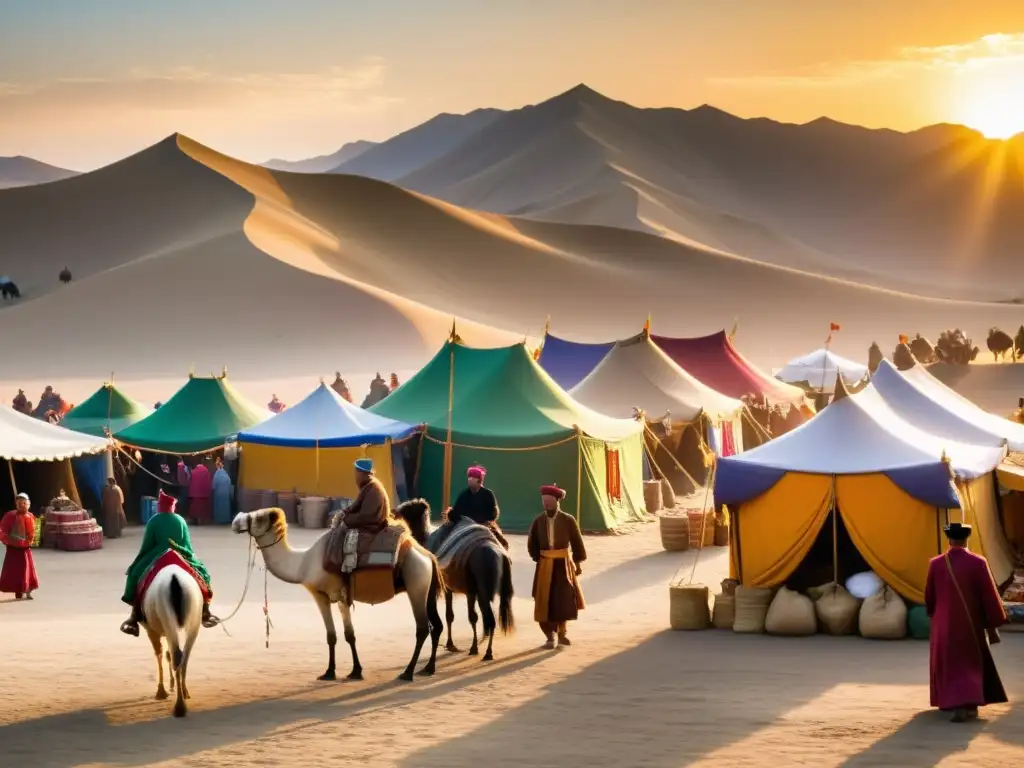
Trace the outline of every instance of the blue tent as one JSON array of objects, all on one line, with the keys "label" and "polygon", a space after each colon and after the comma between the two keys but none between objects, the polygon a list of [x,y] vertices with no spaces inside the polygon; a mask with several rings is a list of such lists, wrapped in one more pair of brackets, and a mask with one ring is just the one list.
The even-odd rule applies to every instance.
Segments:
[{"label": "blue tent", "polygon": [[588,374],[592,372],[614,346],[615,341],[597,344],[573,342],[556,337],[550,334],[545,334],[538,363],[562,389],[568,391],[581,382]]},{"label": "blue tent", "polygon": [[245,489],[292,490],[302,493],[353,499],[358,490],[354,483],[352,467],[354,460],[365,457],[373,460],[378,478],[401,499],[408,494],[408,478],[405,467],[415,463],[415,455],[408,455],[415,444],[409,440],[417,435],[419,427],[371,413],[348,402],[323,383],[314,392],[294,406],[253,427],[238,434],[241,453],[240,485]]}]

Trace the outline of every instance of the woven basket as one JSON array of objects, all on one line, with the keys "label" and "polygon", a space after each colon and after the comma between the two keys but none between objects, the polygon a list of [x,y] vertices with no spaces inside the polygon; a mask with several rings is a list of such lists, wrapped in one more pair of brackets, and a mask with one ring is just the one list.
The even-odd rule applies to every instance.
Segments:
[{"label": "woven basket", "polygon": [[651,480],[649,481],[644,481],[643,489],[645,505],[648,513],[654,514],[663,508],[662,488],[660,480]]},{"label": "woven basket", "polygon": [[661,478],[663,509],[670,509],[674,508],[677,500],[675,492],[667,478]]},{"label": "woven basket", "polygon": [[673,630],[705,630],[710,626],[709,591],[707,586],[696,584],[687,585],[673,584],[669,586],[670,594],[670,625]]},{"label": "woven basket", "polygon": [[735,616],[733,626],[733,630],[738,633],[747,633],[760,634],[765,632],[765,624],[769,607],[773,596],[773,590],[761,588],[748,588],[741,585],[736,588],[735,597]]},{"label": "woven basket", "polygon": [[729,597],[734,597],[737,588],[739,584],[737,580],[726,578],[721,583],[722,594]]},{"label": "woven basket", "polygon": [[689,509],[687,513],[689,529],[689,546],[694,549],[712,546],[714,542],[715,527],[714,522],[714,514],[712,510],[699,510]]},{"label": "woven basket", "polygon": [[689,547],[689,521],[686,515],[661,514],[659,518],[661,541],[664,551],[686,551]]},{"label": "woven basket", "polygon": [[719,629],[733,629],[735,618],[735,596],[722,593],[715,595],[712,619],[712,626]]},{"label": "woven basket", "polygon": [[324,497],[310,496],[302,499],[298,512],[298,520],[300,525],[305,528],[312,529],[321,529],[326,527],[328,518],[328,499]]}]

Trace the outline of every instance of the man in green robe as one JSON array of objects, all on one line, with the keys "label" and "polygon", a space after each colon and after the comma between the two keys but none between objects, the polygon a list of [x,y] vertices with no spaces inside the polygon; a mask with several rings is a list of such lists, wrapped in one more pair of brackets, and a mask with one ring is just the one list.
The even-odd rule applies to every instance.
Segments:
[{"label": "man in green robe", "polygon": [[215,627],[219,620],[211,614],[209,604],[212,597],[209,573],[204,565],[193,552],[187,522],[175,512],[177,500],[160,490],[158,502],[158,512],[147,523],[139,553],[126,572],[127,579],[122,601],[133,607],[131,615],[121,626],[121,631],[128,635],[139,636],[139,622],[145,620],[137,597],[139,586],[145,583],[152,569],[170,552],[176,553],[192,570],[200,583],[204,598],[202,621],[205,628]]}]

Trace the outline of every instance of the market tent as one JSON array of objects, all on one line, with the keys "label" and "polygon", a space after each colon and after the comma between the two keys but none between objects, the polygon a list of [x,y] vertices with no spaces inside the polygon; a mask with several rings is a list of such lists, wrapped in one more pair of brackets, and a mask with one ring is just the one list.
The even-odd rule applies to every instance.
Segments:
[{"label": "market tent", "polygon": [[575,402],[540,367],[522,344],[493,349],[476,349],[450,340],[425,367],[370,411],[400,421],[425,424],[419,475],[419,490],[438,514],[462,488],[467,466],[477,463],[488,468],[487,483],[497,494],[504,529],[523,532],[541,509],[538,488],[545,483],[557,483],[568,492],[562,508],[577,517],[583,530],[600,531],[615,528],[619,523],[642,519],[645,512],[642,488],[643,425],[636,420],[607,418]]},{"label": "market tent", "polygon": [[153,409],[129,398],[111,383],[104,383],[97,391],[83,402],[71,409],[61,420],[61,426],[74,431],[100,437],[119,432],[152,414]]},{"label": "market tent", "polygon": [[740,398],[748,394],[762,395],[771,404],[786,403],[800,407],[808,405],[805,393],[799,388],[773,378],[760,370],[742,356],[733,344],[731,339],[724,330],[708,336],[692,338],[676,338],[652,335],[653,341],[682,368],[707,386],[730,397]]},{"label": "market tent", "polygon": [[32,497],[37,508],[63,490],[76,502],[80,501],[70,459],[106,453],[110,445],[108,440],[74,432],[18,412],[5,405],[0,405],[0,459],[6,459],[7,467],[0,477],[0,495],[12,501],[15,494],[24,491]]},{"label": "market tent", "polygon": [[783,382],[794,384],[806,383],[811,389],[832,391],[837,376],[841,375],[847,384],[855,384],[869,375],[868,367],[840,356],[826,348],[821,348],[801,357],[791,360],[776,374],[776,378]]},{"label": "market tent", "polygon": [[190,377],[187,383],[159,408],[146,418],[114,434],[116,440],[131,446],[156,452],[182,455],[203,453],[218,448],[242,430],[264,421],[273,415],[270,411],[252,404],[233,388],[225,375],[209,378]]},{"label": "market tent", "polygon": [[376,473],[383,484],[397,497],[396,485],[404,486],[403,445],[418,432],[418,427],[386,418],[353,405],[322,382],[317,389],[300,402],[268,420],[240,432],[237,437],[241,449],[240,486],[249,489],[287,491],[353,499],[357,494],[352,464],[363,456],[373,459]]},{"label": "market tent", "polygon": [[701,383],[677,365],[644,332],[633,338],[617,342],[593,371],[569,392],[580,403],[600,413],[617,418],[631,418],[643,411],[649,424],[646,434],[646,444],[656,469],[667,478],[679,493],[688,493],[704,483],[706,478],[705,455],[710,438],[709,431],[716,427],[728,429],[734,449],[742,430],[740,420],[743,404],[738,400],[724,396]]},{"label": "market tent", "polygon": [[568,391],[584,379],[601,361],[614,345],[614,342],[598,343],[583,343],[570,341],[545,333],[540,352],[539,364],[559,386]]},{"label": "market tent", "polygon": [[786,582],[808,554],[831,515],[833,542],[840,518],[860,554],[880,577],[910,601],[921,603],[929,559],[943,551],[942,527],[961,503],[953,479],[973,480],[991,474],[1005,454],[1005,448],[972,445],[937,437],[904,422],[870,387],[857,394],[849,394],[840,378],[837,382],[837,399],[806,424],[755,449],[718,460],[714,489],[716,502],[727,504],[734,510],[731,547],[732,573],[747,586],[774,586]]}]

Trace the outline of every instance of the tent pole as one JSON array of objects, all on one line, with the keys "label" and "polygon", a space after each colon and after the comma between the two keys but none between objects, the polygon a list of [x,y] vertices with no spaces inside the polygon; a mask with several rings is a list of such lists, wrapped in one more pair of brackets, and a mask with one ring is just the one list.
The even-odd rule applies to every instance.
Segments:
[{"label": "tent pole", "polygon": [[315,440],[315,494],[319,497],[320,464],[319,447],[319,439],[318,436]]},{"label": "tent pole", "polygon": [[838,585],[838,511],[836,503],[836,476],[832,475],[831,502],[831,511],[833,522],[833,582]]},{"label": "tent pole", "polygon": [[111,426],[112,400],[112,396],[114,376],[114,372],[112,371],[109,384],[108,385],[108,401],[107,410],[106,427],[108,432],[111,432],[110,428]]},{"label": "tent pole", "polygon": [[577,431],[577,439],[578,469],[577,478],[576,501],[576,517],[577,525],[579,525],[581,520],[581,503],[582,469],[582,454],[583,450],[582,439],[582,434]]},{"label": "tent pole", "polygon": [[445,445],[444,474],[443,494],[442,503],[443,510],[447,510],[450,502],[452,463],[453,465],[452,436],[454,380],[454,366],[455,344],[454,340],[450,341],[451,347],[449,357],[449,381],[447,411],[447,429]]},{"label": "tent pole", "polygon": [[12,460],[8,458],[7,463],[8,463],[9,475],[12,486],[13,494],[16,500],[18,493],[13,468]]}]

